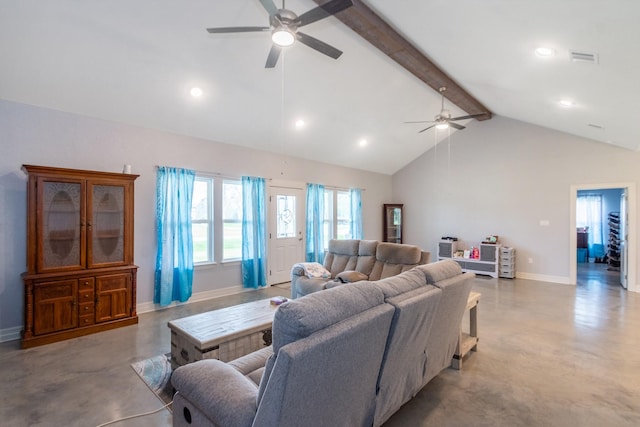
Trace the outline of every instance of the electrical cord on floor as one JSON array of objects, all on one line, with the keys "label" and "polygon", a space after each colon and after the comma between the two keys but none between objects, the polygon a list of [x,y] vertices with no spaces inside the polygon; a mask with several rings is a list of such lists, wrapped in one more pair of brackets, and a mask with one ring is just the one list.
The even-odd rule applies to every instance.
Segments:
[{"label": "electrical cord on floor", "polygon": [[137,418],[153,414],[159,412],[164,409],[171,405],[174,402],[172,401],[165,405],[155,410],[149,412],[138,414],[133,415],[117,419],[101,424],[95,427],[102,427],[119,422],[135,418]]}]

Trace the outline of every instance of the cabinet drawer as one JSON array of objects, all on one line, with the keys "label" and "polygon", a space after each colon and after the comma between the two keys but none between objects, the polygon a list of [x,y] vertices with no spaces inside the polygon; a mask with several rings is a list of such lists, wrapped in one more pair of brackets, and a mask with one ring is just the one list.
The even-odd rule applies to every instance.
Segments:
[{"label": "cabinet drawer", "polygon": [[87,315],[92,314],[90,315],[94,315],[95,311],[95,306],[94,302],[89,302],[87,303],[80,303],[79,306],[79,313],[78,311],[79,316]]},{"label": "cabinet drawer", "polygon": [[93,293],[94,287],[95,279],[92,277],[88,278],[80,278],[78,281],[78,288],[80,292],[87,290],[88,291],[92,291]]},{"label": "cabinet drawer", "polygon": [[89,314],[91,315],[83,315],[79,316],[79,326],[87,326],[95,324],[95,318],[94,314]]},{"label": "cabinet drawer", "polygon": [[95,299],[93,290],[79,290],[78,301],[80,304],[85,303],[89,303],[89,302],[93,303]]}]

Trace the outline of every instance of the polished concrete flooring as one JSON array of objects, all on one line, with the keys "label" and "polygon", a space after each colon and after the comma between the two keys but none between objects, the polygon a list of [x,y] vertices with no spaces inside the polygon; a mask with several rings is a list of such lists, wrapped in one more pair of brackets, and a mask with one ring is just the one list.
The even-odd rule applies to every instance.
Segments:
[{"label": "polished concrete flooring", "polygon": [[[482,293],[478,314],[480,340],[477,352],[464,359],[462,371],[446,369],[390,419],[384,426],[640,426],[640,294],[626,292],[617,282],[617,277],[600,264],[580,264],[578,287],[525,280],[477,278],[473,289]],[[113,419],[156,409],[162,404],[130,368],[131,363],[169,351],[170,335],[166,324],[169,320],[225,306],[288,293],[286,289],[270,288],[140,315],[139,325],[21,351],[18,342],[0,343],[0,426],[95,426]],[[171,413],[166,409],[156,414],[113,425],[122,426],[171,426]]]}]

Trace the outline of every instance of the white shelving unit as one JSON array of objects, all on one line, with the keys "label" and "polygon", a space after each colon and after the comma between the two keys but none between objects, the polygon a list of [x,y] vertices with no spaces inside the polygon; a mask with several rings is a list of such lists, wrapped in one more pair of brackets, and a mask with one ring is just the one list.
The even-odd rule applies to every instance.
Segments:
[{"label": "white shelving unit", "polygon": [[500,258],[499,277],[504,278],[515,278],[515,249],[510,247],[501,247],[500,250]]},{"label": "white shelving unit", "polygon": [[438,260],[447,259],[453,259],[459,264],[464,272],[472,272],[478,274],[490,276],[494,278],[498,278],[500,261],[499,251],[501,244],[479,244],[479,258],[475,259],[471,258],[454,257],[455,253],[458,249],[458,241],[442,240],[438,243]]}]

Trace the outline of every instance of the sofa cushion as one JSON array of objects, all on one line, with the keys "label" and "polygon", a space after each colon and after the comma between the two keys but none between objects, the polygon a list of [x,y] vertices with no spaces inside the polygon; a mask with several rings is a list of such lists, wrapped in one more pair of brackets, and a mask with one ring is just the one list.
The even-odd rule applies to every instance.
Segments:
[{"label": "sofa cushion", "polygon": [[327,254],[328,261],[325,259],[325,266],[331,273],[331,277],[335,277],[339,273],[346,270],[355,270],[357,265],[358,256],[356,255]]},{"label": "sofa cushion", "polygon": [[411,269],[396,276],[388,277],[375,282],[371,282],[381,290],[385,296],[385,300],[410,291],[426,286],[425,277],[423,273],[415,269]]},{"label": "sofa cushion", "polygon": [[411,291],[402,293],[386,300],[395,307],[394,316],[382,366],[378,382],[378,391],[374,426],[380,425],[385,421],[424,386],[423,375],[427,360],[426,343],[442,292],[436,287],[432,285],[424,285]]},{"label": "sofa cushion", "polygon": [[379,280],[399,274],[410,269],[419,264],[422,257],[422,251],[418,247],[411,245],[399,244],[384,242],[378,244],[376,252],[376,260],[369,276],[369,280]]},{"label": "sofa cushion", "polygon": [[361,256],[376,256],[377,247],[380,242],[376,240],[359,240],[358,255]]},{"label": "sofa cushion", "polygon": [[344,239],[340,240],[334,239],[330,241],[328,247],[328,251],[335,254],[346,255],[358,255],[358,252],[360,244],[360,240],[352,239]]},{"label": "sofa cushion", "polygon": [[343,283],[351,283],[369,279],[367,275],[358,271],[348,270],[337,274],[335,278],[339,281]]},{"label": "sofa cushion", "polygon": [[340,272],[347,270],[355,270],[356,268],[358,258],[359,240],[348,239],[344,240],[330,240],[328,250],[325,254],[324,267],[331,272],[331,277],[335,277]]},{"label": "sofa cushion", "polygon": [[[217,425],[226,426],[230,425],[239,426],[250,426],[256,413],[258,387],[253,381],[247,378],[232,366],[218,360],[207,359],[179,367],[173,373],[171,377],[172,384],[182,397],[187,399],[201,411],[206,411],[210,419]],[[210,382],[210,378],[215,378],[215,383]]]},{"label": "sofa cushion", "polygon": [[386,263],[396,264],[415,265],[419,263],[422,255],[420,248],[412,245],[398,244],[384,242],[378,244],[376,255],[376,259]]},{"label": "sofa cushion", "polygon": [[274,316],[273,327],[273,350],[276,354],[282,346],[308,336],[314,332],[375,306],[384,303],[384,296],[381,290],[367,286],[369,282],[360,282],[352,284],[333,288],[322,292],[310,294],[298,299],[287,302],[279,307]]},{"label": "sofa cushion", "polygon": [[254,382],[256,386],[259,385],[265,368],[265,364],[268,358],[273,354],[273,350],[271,346],[269,346],[228,362],[228,365],[231,366],[237,370],[247,378]]},{"label": "sofa cushion", "polygon": [[431,264],[418,266],[418,269],[424,273],[427,283],[433,284],[449,278],[454,277],[462,273],[462,270],[460,266],[456,261],[450,260],[443,260]]}]

